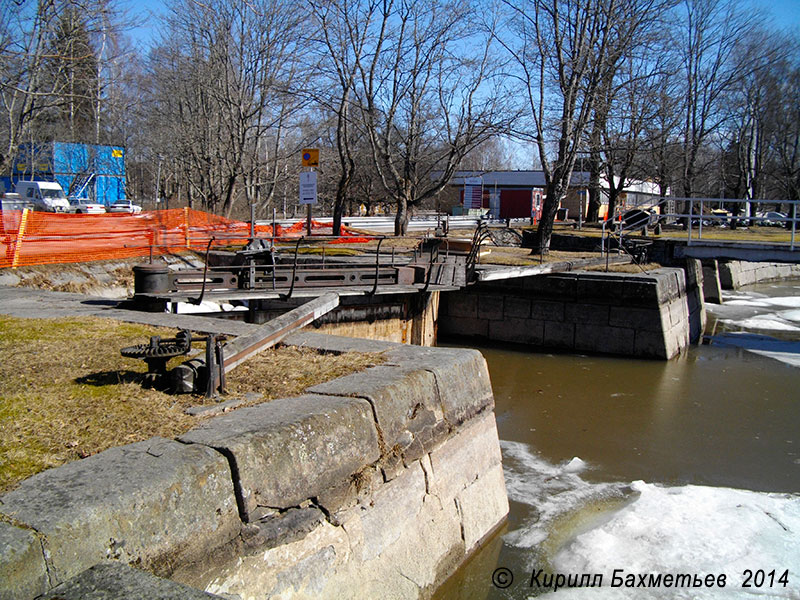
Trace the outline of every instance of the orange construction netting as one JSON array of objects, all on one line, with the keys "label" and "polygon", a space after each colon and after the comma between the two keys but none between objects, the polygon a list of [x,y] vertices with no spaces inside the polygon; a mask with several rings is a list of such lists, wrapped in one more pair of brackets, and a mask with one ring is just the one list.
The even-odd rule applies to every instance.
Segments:
[{"label": "orange construction netting", "polygon": [[[43,264],[84,262],[108,259],[119,259],[178,252],[184,250],[205,250],[212,236],[216,246],[245,244],[250,236],[250,224],[186,208],[144,212],[135,215],[123,214],[107,214],[97,215],[53,213],[30,211],[0,211],[0,267],[12,267]],[[256,236],[271,238],[296,238],[305,234],[307,224],[303,221],[286,228],[277,226],[274,235],[270,225],[256,225]],[[353,233],[342,225],[342,235],[328,243],[363,243],[374,239]],[[331,235],[332,224],[312,220],[312,232],[316,235]]]}]

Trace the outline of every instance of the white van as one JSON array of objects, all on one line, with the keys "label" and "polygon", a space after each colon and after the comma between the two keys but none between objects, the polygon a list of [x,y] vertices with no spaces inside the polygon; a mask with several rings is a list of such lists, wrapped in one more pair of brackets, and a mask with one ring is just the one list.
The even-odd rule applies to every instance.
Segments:
[{"label": "white van", "polygon": [[70,204],[64,191],[58,183],[45,181],[19,181],[15,187],[15,191],[20,195],[23,200],[28,200],[33,202],[35,210],[54,212],[69,212],[70,208]]}]

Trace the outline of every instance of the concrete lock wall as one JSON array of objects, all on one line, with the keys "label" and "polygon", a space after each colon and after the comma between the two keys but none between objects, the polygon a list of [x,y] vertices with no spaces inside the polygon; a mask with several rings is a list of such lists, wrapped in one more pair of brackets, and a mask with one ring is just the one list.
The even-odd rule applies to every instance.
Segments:
[{"label": "concrete lock wall", "polygon": [[[97,565],[129,565],[182,584],[235,598],[416,598],[428,596],[489,535],[503,523],[508,510],[488,372],[484,358],[475,350],[419,347],[301,332],[288,338],[288,343],[333,352],[384,352],[386,363],[309,389],[306,394],[233,411],[205,421],[175,441],[157,438],[117,448],[38,474],[0,498],[0,598],[32,598],[43,593],[62,598],[80,597],[80,590],[99,588],[101,578],[115,591],[120,581],[140,581],[135,575]],[[174,597],[189,597],[178,589]]]},{"label": "concrete lock wall", "polygon": [[[356,296],[340,296],[340,306],[315,321],[313,326],[318,332],[341,336],[385,341],[424,346],[434,346],[436,342],[438,314],[440,291],[423,293],[382,295],[370,297]],[[275,301],[265,300],[254,304],[253,323],[264,323],[306,302],[307,298]]]},{"label": "concrete lock wall", "polygon": [[702,269],[698,261],[691,261],[686,270],[677,268],[662,268],[640,274],[573,272],[512,279],[496,283],[475,285],[466,290],[443,295],[439,317],[439,333],[514,343],[574,352],[593,352],[619,355],[668,359],[677,355],[702,333],[704,314],[702,290]]},{"label": "concrete lock wall", "polygon": [[790,264],[737,261],[718,261],[718,275],[722,289],[735,290],[743,286],[761,282],[793,278],[800,278],[800,265]]}]

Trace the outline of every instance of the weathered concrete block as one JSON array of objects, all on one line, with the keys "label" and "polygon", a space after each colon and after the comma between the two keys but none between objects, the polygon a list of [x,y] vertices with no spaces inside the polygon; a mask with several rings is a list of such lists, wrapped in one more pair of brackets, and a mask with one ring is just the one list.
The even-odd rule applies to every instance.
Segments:
[{"label": "weathered concrete block", "polygon": [[676,326],[666,331],[664,335],[665,345],[665,353],[668,358],[671,358],[680,354],[689,344],[689,330],[684,326]]},{"label": "weathered concrete block", "polygon": [[651,277],[646,278],[642,277],[628,276],[625,280],[623,286],[623,294],[622,301],[625,306],[642,306],[646,307],[653,306],[658,302],[658,292],[655,279]]},{"label": "weathered concrete block", "polygon": [[721,287],[726,290],[733,290],[738,289],[739,285],[738,276],[737,278],[738,273],[734,268],[739,264],[728,261],[721,262],[718,263],[718,271]]},{"label": "weathered concrete block", "polygon": [[301,508],[291,508],[277,514],[266,516],[254,523],[245,525],[242,535],[247,553],[258,552],[300,540],[320,523],[326,520],[324,512],[316,507],[310,506]]},{"label": "weathered concrete block", "polygon": [[305,395],[296,398],[280,399],[264,404],[235,411],[209,420],[179,438],[182,442],[215,448],[227,455],[235,466],[239,499],[244,520],[249,521],[258,516],[259,507],[290,508],[346,480],[363,467],[379,458],[378,440],[371,407],[365,400],[350,398]]},{"label": "weathered concrete block", "polygon": [[381,442],[381,453],[387,452],[396,444],[402,444],[402,439],[407,432],[414,433],[430,423],[429,412],[438,422],[442,417],[443,409],[437,392],[433,373],[425,369],[388,366],[378,366],[363,372],[357,373],[311,387],[307,391],[317,394],[366,398],[370,404],[377,420],[378,435]]},{"label": "weathered concrete block", "polygon": [[681,300],[674,300],[669,303],[670,322],[672,326],[688,325],[688,307],[685,298]]},{"label": "weathered concrete block", "polygon": [[703,282],[703,269],[702,262],[698,259],[686,259],[685,282],[686,289],[689,290],[696,288],[702,288]]},{"label": "weathered concrete block", "polygon": [[448,333],[466,337],[475,337],[486,338],[488,335],[488,320],[468,317],[460,317],[447,314],[440,314],[439,327],[440,332],[446,334]]},{"label": "weathered concrete block", "polygon": [[[659,333],[663,331],[664,323],[662,323],[661,312],[655,307],[648,309],[647,308],[611,307],[608,324],[612,326],[617,327],[621,327],[632,328],[638,331],[656,332]],[[670,322],[666,321],[666,326],[670,327]],[[669,313],[666,310],[664,314],[668,317]]]},{"label": "weathered concrete block", "polygon": [[669,302],[683,296],[686,290],[685,273],[683,269],[677,268],[661,268],[651,272],[656,285],[658,298],[660,302]]},{"label": "weathered concrete block", "polygon": [[539,320],[527,319],[508,318],[501,321],[492,321],[489,325],[489,339],[494,340],[525,344],[541,344],[543,338],[544,322]]},{"label": "weathered concrete block", "polygon": [[442,303],[441,310],[449,315],[456,317],[478,318],[478,295],[465,292],[451,292],[442,296]]},{"label": "weathered concrete block", "polygon": [[617,304],[621,301],[623,292],[624,277],[612,274],[585,272],[579,272],[579,276],[577,280],[577,298],[579,302],[590,303],[600,303]]},{"label": "weathered concrete block", "polygon": [[[495,422],[492,413],[487,411],[460,428],[440,446],[399,472],[394,479],[376,487],[356,505],[336,512],[330,520],[318,523],[304,538],[259,553],[241,557],[222,565],[206,588],[215,593],[242,596],[287,597],[308,599],[389,597],[394,598],[425,597],[466,558],[466,539],[473,543],[493,531],[502,523],[507,511]],[[437,354],[434,349],[422,348],[420,354],[410,347],[408,355],[417,360]]]},{"label": "weathered concrete block", "polygon": [[32,598],[45,592],[50,586],[41,542],[33,530],[19,528],[4,522],[0,522],[0,600],[13,600],[21,598]]},{"label": "weathered concrete block", "polygon": [[552,321],[544,321],[543,346],[560,349],[573,349],[575,344],[575,323],[568,323]]},{"label": "weathered concrete block", "polygon": [[631,355],[634,350],[634,329],[613,327],[588,323],[576,323],[575,344],[576,350],[590,351],[613,354]]},{"label": "weathered concrete block", "polygon": [[668,354],[667,347],[667,343],[665,339],[665,335],[663,331],[653,332],[655,331],[636,330],[635,334],[634,351],[637,356],[645,358],[670,359],[674,354],[675,348],[673,347]]},{"label": "weathered concrete block", "polygon": [[43,535],[51,581],[57,583],[74,576],[103,559],[112,558],[125,563],[135,563],[158,574],[168,574],[175,565],[191,563],[206,557],[211,550],[228,542],[238,535],[241,525],[237,510],[231,474],[227,460],[218,452],[201,446],[189,446],[161,438],[153,438],[142,442],[110,449],[85,459],[43,472],[22,482],[18,488],[0,498],[0,511],[34,528]]},{"label": "weathered concrete block", "polygon": [[719,304],[722,302],[721,286],[717,260],[711,260],[707,261],[703,261],[703,287],[702,287],[704,298],[707,301]]},{"label": "weathered concrete block", "polygon": [[609,313],[610,307],[605,305],[578,303],[565,304],[564,320],[569,323],[590,323],[605,324],[609,322]]},{"label": "weathered concrete block", "polygon": [[523,289],[533,292],[535,297],[543,297],[552,298],[565,301],[574,301],[577,296],[577,278],[575,274],[571,273],[560,273],[556,274],[542,275],[524,278],[523,283]]},{"label": "weathered concrete block", "polygon": [[[376,558],[403,536],[409,518],[413,520],[420,509],[426,492],[425,476],[421,467],[418,463],[411,468],[404,471],[403,476],[388,482],[377,491],[373,499],[373,510],[366,511],[361,518],[361,525],[363,529],[363,543],[360,548],[360,559],[365,562]],[[403,514],[403,519],[397,516]]]},{"label": "weathered concrete block", "polygon": [[44,596],[42,600],[214,600],[224,600],[220,597],[179,583],[157,577],[149,573],[115,562],[105,562],[93,566],[70,580],[59,585]]},{"label": "weathered concrete block", "polygon": [[467,552],[471,551],[500,524],[509,511],[509,507],[504,485],[504,478],[502,466],[498,464],[479,477],[457,496],[456,501],[461,518],[464,541]]},{"label": "weathered concrete block", "polygon": [[504,314],[505,318],[516,318],[525,319],[530,317],[531,313],[531,300],[527,298],[510,295],[505,297]]},{"label": "weathered concrete block", "polygon": [[483,295],[478,296],[478,319],[499,320],[503,319],[504,311],[504,297],[501,295]]},{"label": "weathered concrete block", "polygon": [[428,484],[430,493],[444,500],[455,498],[471,483],[488,472],[494,467],[501,464],[502,460],[497,437],[496,421],[493,414],[487,414],[464,427],[445,444],[430,453],[431,470],[428,474]]},{"label": "weathered concrete block", "polygon": [[477,350],[454,348],[427,348],[411,346],[404,346],[385,353],[388,359],[395,360],[409,368],[418,368],[428,370],[436,377],[436,393],[441,403],[445,423],[439,423],[433,433],[434,443],[443,436],[435,430],[446,424],[457,426],[494,405],[494,401],[488,369],[485,359]]},{"label": "weathered concrete block", "polygon": [[560,321],[564,321],[565,307],[565,302],[549,301],[533,299],[531,303],[531,318],[541,320]]}]

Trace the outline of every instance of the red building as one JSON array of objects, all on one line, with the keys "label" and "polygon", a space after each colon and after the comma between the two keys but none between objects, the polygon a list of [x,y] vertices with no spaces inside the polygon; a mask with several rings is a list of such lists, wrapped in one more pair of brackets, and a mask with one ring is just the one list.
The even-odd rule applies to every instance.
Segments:
[{"label": "red building", "polygon": [[[479,210],[496,219],[530,218],[539,219],[545,194],[545,179],[542,171],[458,171],[450,181],[450,187],[459,191],[460,209],[464,215],[470,211]],[[588,194],[589,172],[573,171],[568,194],[561,202],[557,219],[578,219],[581,212],[585,218],[588,207]],[[618,210],[637,208],[652,208],[658,205],[660,198],[658,186],[651,182],[628,181],[618,199]],[[600,179],[600,217],[605,218],[608,202],[608,185],[605,179]]]},{"label": "red building", "polygon": [[[450,181],[451,187],[460,188],[461,209],[465,212],[474,209],[488,209],[491,218],[505,219],[528,218],[533,217],[536,221],[540,218],[545,190],[544,174],[540,171],[500,171],[480,172],[458,171]],[[481,198],[480,206],[477,206],[476,198]],[[463,202],[466,194],[467,202]]]}]

